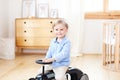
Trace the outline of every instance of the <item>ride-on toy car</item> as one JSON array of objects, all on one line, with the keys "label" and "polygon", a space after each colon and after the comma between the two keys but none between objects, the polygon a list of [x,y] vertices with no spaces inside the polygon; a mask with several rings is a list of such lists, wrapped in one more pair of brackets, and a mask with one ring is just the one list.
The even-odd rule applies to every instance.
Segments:
[{"label": "ride-on toy car", "polygon": [[[37,60],[36,63],[41,64],[43,65],[42,67],[42,73],[38,74],[35,78],[31,78],[28,80],[55,80],[55,75],[53,71],[54,70],[51,70],[45,71],[45,66],[44,65],[49,64],[52,64],[52,62],[42,62],[42,60]],[[66,73],[66,80],[89,80],[88,75],[84,73],[80,70],[76,68],[69,67]]]}]

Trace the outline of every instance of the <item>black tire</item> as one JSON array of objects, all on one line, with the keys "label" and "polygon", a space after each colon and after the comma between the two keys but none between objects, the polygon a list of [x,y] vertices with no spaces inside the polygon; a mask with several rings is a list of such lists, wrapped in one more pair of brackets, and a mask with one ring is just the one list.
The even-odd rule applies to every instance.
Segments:
[{"label": "black tire", "polygon": [[89,80],[88,75],[87,74],[83,74],[80,80]]},{"label": "black tire", "polygon": [[66,75],[66,79],[64,80],[71,80],[71,75],[68,73],[64,74]]},{"label": "black tire", "polygon": [[28,80],[37,80],[35,78],[31,78]]}]

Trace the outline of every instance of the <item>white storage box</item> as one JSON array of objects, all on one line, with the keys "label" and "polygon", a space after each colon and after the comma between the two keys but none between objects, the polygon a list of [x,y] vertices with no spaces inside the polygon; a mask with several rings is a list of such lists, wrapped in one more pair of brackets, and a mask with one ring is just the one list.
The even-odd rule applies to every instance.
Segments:
[{"label": "white storage box", "polygon": [[15,57],[15,40],[14,39],[6,38],[0,38],[0,58],[5,59],[14,59]]}]

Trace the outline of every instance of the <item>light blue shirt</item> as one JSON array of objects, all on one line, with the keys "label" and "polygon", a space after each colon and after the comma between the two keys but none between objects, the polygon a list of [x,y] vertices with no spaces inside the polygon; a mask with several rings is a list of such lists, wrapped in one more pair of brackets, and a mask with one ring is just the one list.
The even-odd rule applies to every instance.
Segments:
[{"label": "light blue shirt", "polygon": [[70,42],[65,36],[60,43],[59,41],[58,43],[57,38],[54,38],[51,42],[50,46],[46,55],[46,58],[55,58],[55,60],[52,64],[52,67],[55,68],[62,66],[69,66],[70,62]]}]

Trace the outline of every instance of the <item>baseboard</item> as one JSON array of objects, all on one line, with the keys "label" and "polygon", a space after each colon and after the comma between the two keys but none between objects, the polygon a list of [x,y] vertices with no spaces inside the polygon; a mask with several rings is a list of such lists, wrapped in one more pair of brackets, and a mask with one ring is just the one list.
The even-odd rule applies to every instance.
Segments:
[{"label": "baseboard", "polygon": [[84,53],[82,54],[93,55],[101,55],[103,53]]}]

